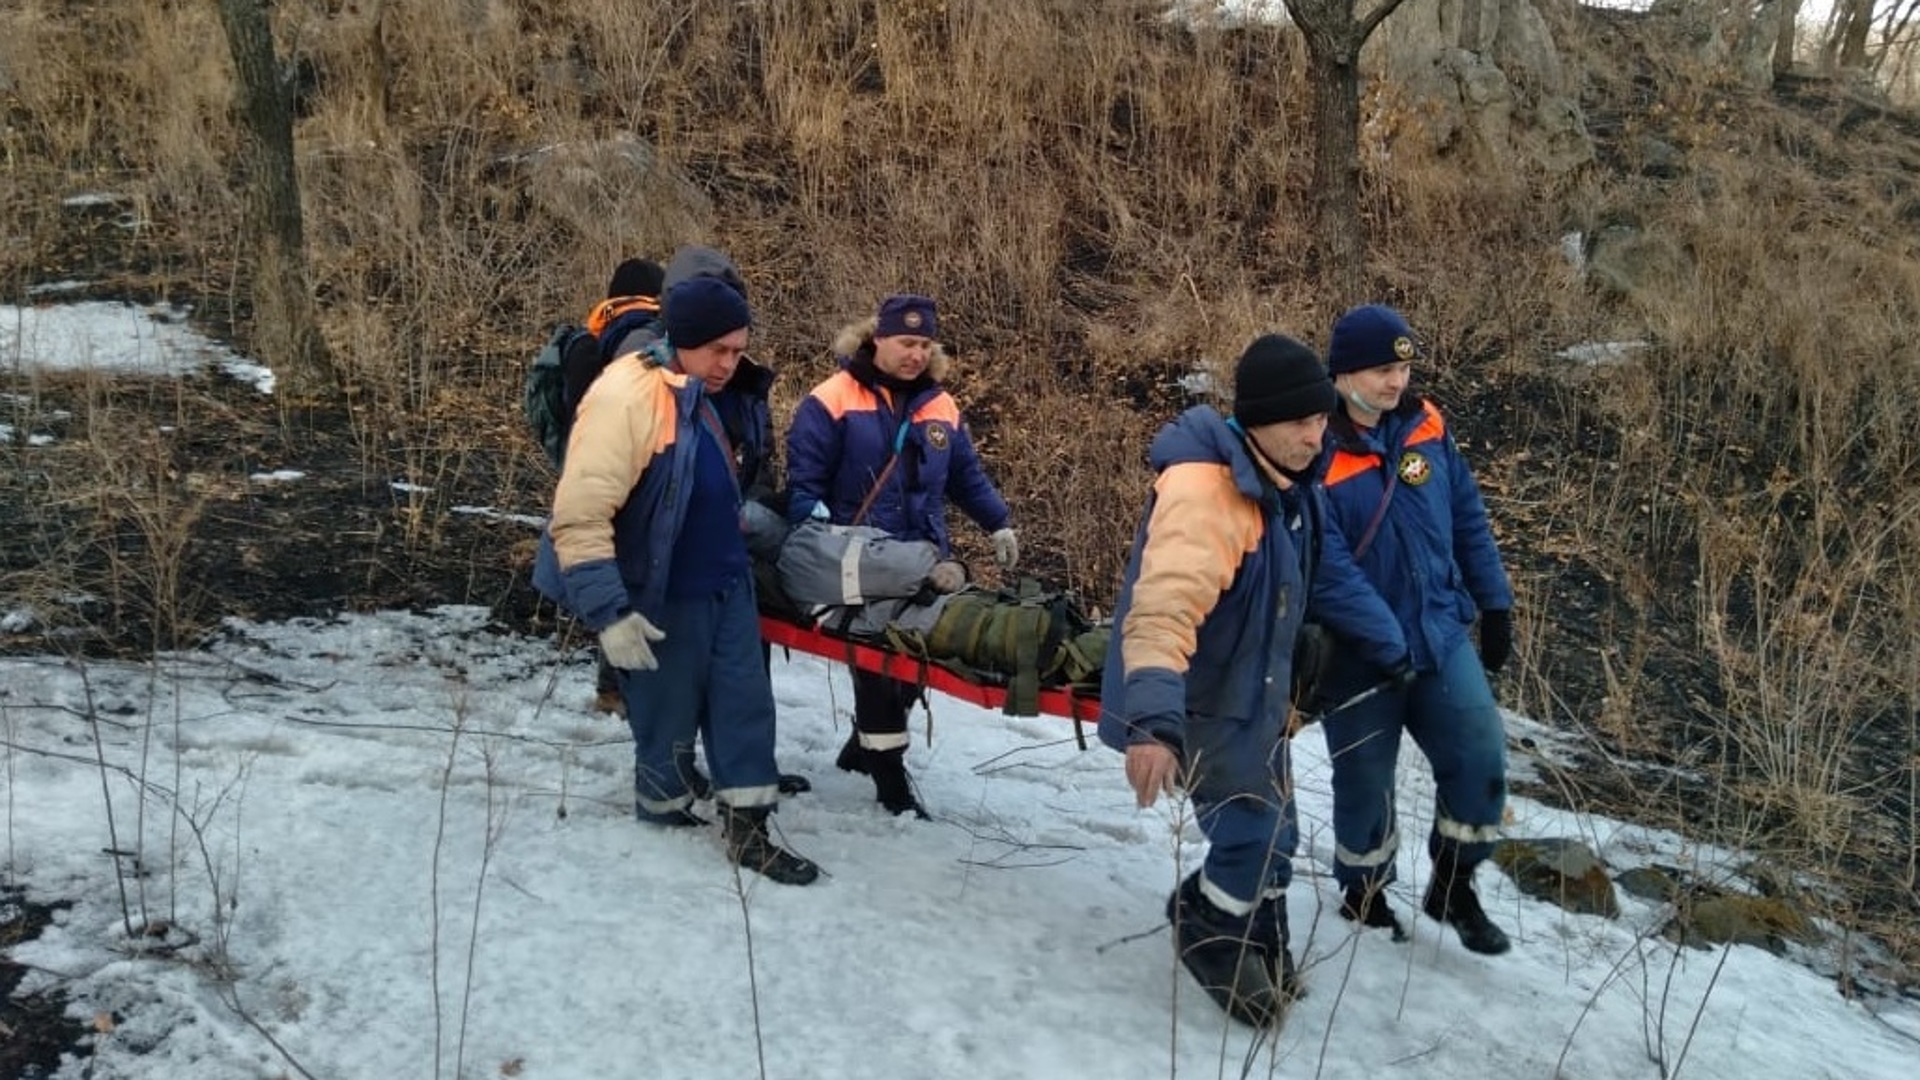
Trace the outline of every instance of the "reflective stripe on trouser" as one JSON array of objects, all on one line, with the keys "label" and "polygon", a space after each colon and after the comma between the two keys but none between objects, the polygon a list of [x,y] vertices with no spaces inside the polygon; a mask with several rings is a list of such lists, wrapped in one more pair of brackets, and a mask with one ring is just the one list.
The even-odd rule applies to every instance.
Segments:
[{"label": "reflective stripe on trouser", "polygon": [[907,747],[910,741],[907,731],[909,710],[920,693],[915,686],[895,678],[855,668],[852,673],[854,696],[854,721],[860,746],[869,751],[883,751]]},{"label": "reflective stripe on trouser", "polygon": [[1423,673],[1409,692],[1383,693],[1322,720],[1333,765],[1335,877],[1343,889],[1394,881],[1398,837],[1394,805],[1395,769],[1403,729],[1428,757],[1434,778],[1438,803],[1427,847],[1435,859],[1450,849],[1461,867],[1469,869],[1490,855],[1504,811],[1506,760],[1504,728],[1474,648],[1463,642],[1435,672]]},{"label": "reflective stripe on trouser", "polygon": [[1291,881],[1291,859],[1297,845],[1297,816],[1292,795],[1288,746],[1279,717],[1256,720],[1237,720],[1189,714],[1183,735],[1183,768],[1187,771],[1198,824],[1209,841],[1201,883],[1209,899],[1223,910],[1243,914],[1252,910],[1262,897],[1283,891]]},{"label": "reflective stripe on trouser", "polygon": [[658,671],[620,671],[621,687],[635,744],[635,790],[640,807],[656,814],[684,808],[693,800],[675,758],[698,739],[703,743],[716,801],[740,807],[774,805],[779,797],[774,759],[775,713],[769,678],[761,650],[757,607],[750,581],[743,579],[714,596],[669,602],[658,624],[667,636],[654,644]]}]

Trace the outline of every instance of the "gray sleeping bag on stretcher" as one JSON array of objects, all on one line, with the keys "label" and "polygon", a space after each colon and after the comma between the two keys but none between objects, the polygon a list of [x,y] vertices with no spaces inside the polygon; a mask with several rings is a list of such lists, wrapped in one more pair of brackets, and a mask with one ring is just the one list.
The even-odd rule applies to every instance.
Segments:
[{"label": "gray sleeping bag on stretcher", "polygon": [[808,521],[792,529],[781,546],[777,566],[782,587],[797,605],[858,606],[881,600],[909,597],[919,592],[938,559],[938,549],[932,542],[899,540],[878,529],[865,526],[841,526]]}]

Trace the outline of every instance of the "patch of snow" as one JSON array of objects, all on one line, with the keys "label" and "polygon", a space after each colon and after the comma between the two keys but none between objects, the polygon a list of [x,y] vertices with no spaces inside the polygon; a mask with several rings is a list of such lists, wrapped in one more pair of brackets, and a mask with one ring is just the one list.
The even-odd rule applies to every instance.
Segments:
[{"label": "patch of snow", "polygon": [[[52,445],[56,440],[54,436],[42,433],[31,433],[25,436],[25,445],[37,447]],[[0,444],[9,443],[15,440],[15,429],[10,425],[0,423]]]},{"label": "patch of snow", "polygon": [[[1585,1080],[1645,1080],[1664,1061],[1686,1076],[1904,1078],[1912,1076],[1915,1002],[1843,997],[1829,977],[1755,947],[1683,948],[1659,936],[1670,909],[1623,894],[1619,919],[1573,914],[1526,896],[1491,866],[1477,876],[1486,909],[1515,939],[1508,956],[1476,957],[1429,919],[1409,917],[1411,944],[1355,931],[1333,913],[1330,748],[1311,730],[1292,742],[1302,845],[1285,901],[1309,993],[1271,1033],[1229,1022],[1174,961],[1161,906],[1205,849],[1183,801],[1138,810],[1117,753],[1076,749],[1066,720],[1008,717],[931,692],[934,740],[916,737],[908,758],[932,821],[894,819],[875,806],[871,781],[833,768],[852,694],[844,665],[774,650],[780,766],[813,777],[814,792],[782,800],[773,831],[824,868],[816,885],[787,889],[728,866],[718,828],[657,829],[633,821],[633,751],[625,726],[592,713],[593,661],[583,649],[491,631],[486,607],[256,623],[232,619],[208,647],[131,662],[0,656],[6,699],[8,872],[34,895],[75,901],[39,938],[7,949],[27,969],[22,994],[58,984],[76,1016],[112,1013],[90,1062],[69,1062],[61,1079],[464,1076],[663,1076],[965,1080],[977,1077],[1288,1075],[1340,1080],[1577,1076]],[[1613,866],[1657,863],[1717,875],[1733,856],[1678,836],[1514,797],[1514,835],[1581,838]],[[1436,794],[1429,769],[1408,739],[1398,773],[1402,836],[1426,835]],[[1411,917],[1431,871],[1423,842],[1400,843],[1388,896]],[[121,892],[107,846],[138,853],[142,892]],[[167,919],[166,957],[125,928]],[[83,717],[110,709],[118,722],[88,727]]]},{"label": "patch of snow", "polygon": [[1651,342],[1636,339],[1616,342],[1594,342],[1580,343],[1561,349],[1554,354],[1556,358],[1594,366],[1599,366],[1622,363],[1632,358],[1634,354],[1650,347]]},{"label": "patch of snow", "polygon": [[25,290],[27,296],[37,296],[50,295],[81,290],[89,286],[90,282],[75,280],[65,280],[60,281],[31,285]]},{"label": "patch of snow", "polygon": [[304,471],[288,469],[281,469],[251,474],[249,480],[262,483],[271,483],[290,482],[300,480],[306,475]]},{"label": "patch of snow", "polygon": [[141,306],[123,302],[87,301],[78,303],[43,307],[0,306],[0,367],[54,371],[99,371],[178,376],[211,368],[254,386],[263,394],[273,393],[274,373],[185,326],[186,310],[172,305]]},{"label": "patch of snow", "polygon": [[1579,272],[1584,272],[1586,265],[1585,245],[1586,241],[1585,234],[1579,231],[1571,231],[1560,238],[1560,250],[1569,265]]},{"label": "patch of snow", "polygon": [[1190,396],[1198,398],[1211,396],[1218,387],[1218,381],[1211,371],[1197,367],[1179,378],[1178,383],[1184,392]]},{"label": "patch of snow", "polygon": [[121,193],[98,192],[86,192],[63,198],[60,205],[70,208],[82,208],[119,205],[130,201],[130,197]]},{"label": "patch of snow", "polygon": [[389,486],[396,492],[412,494],[429,494],[434,490],[430,487],[419,485],[404,481],[394,481]]},{"label": "patch of snow", "polygon": [[18,634],[26,632],[36,625],[38,620],[30,608],[17,608],[0,614],[0,633]]},{"label": "patch of snow", "polygon": [[1283,0],[1171,0],[1164,17],[1169,21],[1192,28],[1218,27],[1223,28],[1275,25],[1291,25],[1292,20]]},{"label": "patch of snow", "polygon": [[463,505],[457,505],[451,508],[452,513],[470,515],[531,526],[537,528],[544,528],[549,520],[545,517],[503,511],[490,507]]}]

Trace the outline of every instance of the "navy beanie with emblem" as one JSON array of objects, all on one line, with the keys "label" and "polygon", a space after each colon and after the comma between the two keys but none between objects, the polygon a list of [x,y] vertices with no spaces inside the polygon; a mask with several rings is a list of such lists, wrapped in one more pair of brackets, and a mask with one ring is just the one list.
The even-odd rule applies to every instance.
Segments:
[{"label": "navy beanie with emblem", "polygon": [[677,348],[697,348],[729,333],[751,325],[751,314],[746,301],[734,288],[717,278],[695,277],[679,283],[669,290],[664,300],[662,319],[669,344]]},{"label": "navy beanie with emblem", "polygon": [[1253,341],[1236,364],[1233,415],[1243,429],[1333,412],[1339,399],[1323,364],[1310,347],[1290,337],[1270,333]]},{"label": "navy beanie with emblem", "polygon": [[931,298],[913,294],[897,294],[885,298],[878,307],[874,338],[905,335],[938,338],[936,303]]},{"label": "navy beanie with emblem", "polygon": [[1404,317],[1391,307],[1374,304],[1353,308],[1341,316],[1334,325],[1327,352],[1327,366],[1333,375],[1422,358],[1425,350]]}]

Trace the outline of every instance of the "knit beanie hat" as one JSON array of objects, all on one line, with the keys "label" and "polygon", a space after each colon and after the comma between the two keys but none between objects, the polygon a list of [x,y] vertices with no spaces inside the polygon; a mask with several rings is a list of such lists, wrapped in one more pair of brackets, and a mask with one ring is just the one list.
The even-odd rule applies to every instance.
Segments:
[{"label": "knit beanie hat", "polygon": [[620,262],[608,284],[607,298],[642,297],[658,297],[663,286],[664,270],[659,264],[647,259],[630,258]]},{"label": "knit beanie hat", "polygon": [[1253,341],[1236,364],[1233,415],[1243,429],[1333,412],[1339,400],[1328,374],[1313,350],[1299,341],[1282,335],[1268,334]]},{"label": "knit beanie hat", "polygon": [[897,294],[886,297],[880,304],[877,312],[875,338],[905,335],[938,338],[936,303],[931,298],[912,294]]},{"label": "knit beanie hat", "polygon": [[1391,307],[1374,304],[1353,308],[1339,318],[1333,328],[1327,355],[1328,368],[1333,375],[1422,358],[1426,352],[1403,316]]},{"label": "knit beanie hat", "polygon": [[734,331],[751,325],[751,314],[745,299],[729,285],[715,278],[697,277],[676,284],[666,295],[662,317],[669,344],[677,348],[697,348]]}]

